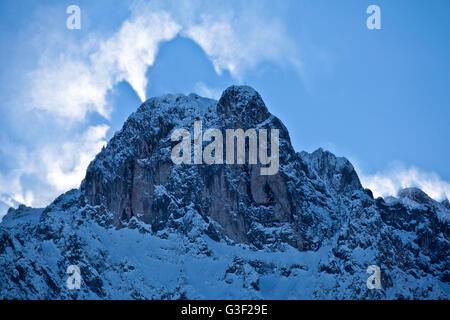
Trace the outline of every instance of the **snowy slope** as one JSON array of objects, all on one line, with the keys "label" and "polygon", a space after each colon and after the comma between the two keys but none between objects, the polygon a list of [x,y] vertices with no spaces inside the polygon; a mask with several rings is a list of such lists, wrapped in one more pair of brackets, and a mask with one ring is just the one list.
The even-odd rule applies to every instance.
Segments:
[{"label": "snowy slope", "polygon": [[[91,164],[80,189],[63,194],[45,209],[33,209],[22,206],[9,212],[0,224],[0,298],[101,299],[332,299],[392,299],[405,298],[428,299],[448,299],[450,294],[449,241],[449,208],[417,190],[405,190],[387,201],[373,198],[369,190],[364,190],[350,162],[321,149],[311,153],[296,153],[292,148],[287,130],[277,118],[270,114],[258,93],[251,88],[234,86],[227,89],[218,102],[193,95],[168,95],[148,100],[130,118]],[[205,128],[278,128],[280,132],[280,172],[274,176],[260,177],[258,165],[173,165],[170,160],[170,133],[176,128],[191,128],[194,120],[203,120]],[[382,290],[369,290],[366,285],[368,265],[380,265]],[[69,290],[66,286],[68,265],[80,266],[82,279],[80,290]]]}]

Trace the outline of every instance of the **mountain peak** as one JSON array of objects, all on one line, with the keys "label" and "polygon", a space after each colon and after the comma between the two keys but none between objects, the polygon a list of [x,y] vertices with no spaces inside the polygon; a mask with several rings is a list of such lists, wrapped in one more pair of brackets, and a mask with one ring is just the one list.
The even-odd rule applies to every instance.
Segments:
[{"label": "mountain peak", "polygon": [[247,99],[251,99],[254,97],[260,97],[259,93],[253,88],[249,86],[245,85],[231,85],[223,91],[221,97],[232,96],[232,97],[244,100]]},{"label": "mountain peak", "polygon": [[363,190],[363,189],[358,176],[353,166],[348,159],[336,156],[330,152],[320,148],[311,153],[308,153],[304,151],[300,153],[300,156],[318,175],[328,185],[338,192],[350,194],[356,190]]},{"label": "mountain peak", "polygon": [[[167,95],[147,100],[126,122],[123,129],[111,139],[107,146],[88,167],[86,177],[82,184],[82,190],[92,205],[105,205],[114,215],[113,223],[118,226],[125,224],[133,217],[146,223],[156,230],[175,224],[175,217],[184,215],[188,207],[193,206],[199,215],[212,222],[207,226],[208,232],[237,242],[250,243],[258,247],[270,242],[285,242],[302,250],[317,247],[321,241],[313,240],[312,233],[299,232],[297,219],[301,206],[301,189],[310,190],[316,188],[311,180],[305,179],[305,174],[290,142],[289,133],[279,119],[271,115],[258,92],[247,86],[231,86],[225,90],[219,102],[194,95]],[[260,176],[261,165],[174,165],[171,160],[171,133],[178,128],[192,129],[194,121],[202,121],[205,128],[212,126],[224,132],[228,129],[266,128],[279,130],[279,155],[280,171],[272,176]],[[329,191],[338,196],[349,196],[353,190],[363,190],[352,165],[344,158],[340,158],[320,149],[311,155],[309,162]],[[285,234],[282,238],[261,232],[258,226],[269,226]],[[205,112],[199,111],[199,105],[208,105]],[[292,188],[300,184],[300,189]]]},{"label": "mountain peak", "polygon": [[267,119],[270,115],[259,93],[249,86],[229,86],[223,93],[217,105],[217,110],[218,114],[223,114],[227,118],[231,118],[236,117],[241,120],[243,126],[248,125],[248,126],[255,125]]},{"label": "mountain peak", "polygon": [[213,99],[202,97],[194,93],[188,95],[182,94],[166,94],[161,96],[149,98],[138,108],[137,113],[150,111],[154,112],[163,113],[176,108],[182,108],[191,107],[195,109],[199,112],[206,112],[211,106],[215,106],[217,103],[217,101]]},{"label": "mountain peak", "polygon": [[402,200],[404,200],[408,199],[413,201],[419,204],[429,204],[433,203],[433,201],[425,192],[418,188],[414,187],[410,187],[402,189],[398,193],[398,198]]}]

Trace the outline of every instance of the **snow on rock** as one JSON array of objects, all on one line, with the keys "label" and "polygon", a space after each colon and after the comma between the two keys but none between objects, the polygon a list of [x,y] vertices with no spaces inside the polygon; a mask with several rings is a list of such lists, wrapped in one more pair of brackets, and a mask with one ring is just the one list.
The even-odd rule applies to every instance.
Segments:
[{"label": "snow on rock", "polygon": [[[448,206],[431,199],[419,190],[402,190],[396,199],[373,199],[370,190],[363,189],[351,162],[320,149],[312,153],[294,151],[287,130],[278,118],[270,114],[261,97],[254,89],[246,86],[232,86],[224,91],[219,101],[203,98],[196,95],[167,95],[147,100],[128,119],[122,128],[90,164],[80,190],[72,190],[62,195],[45,209],[34,209],[23,206],[9,210],[0,225],[0,298],[13,299],[308,299],[448,299],[450,294],[449,239]],[[195,120],[201,120],[205,128],[263,128],[280,129],[280,171],[274,176],[260,176],[259,165],[174,165],[171,161],[171,133],[179,127],[191,130]],[[79,265],[82,277],[80,290],[69,290],[66,285],[68,265]],[[381,269],[381,290],[369,290],[366,285],[368,265],[378,265]]]}]

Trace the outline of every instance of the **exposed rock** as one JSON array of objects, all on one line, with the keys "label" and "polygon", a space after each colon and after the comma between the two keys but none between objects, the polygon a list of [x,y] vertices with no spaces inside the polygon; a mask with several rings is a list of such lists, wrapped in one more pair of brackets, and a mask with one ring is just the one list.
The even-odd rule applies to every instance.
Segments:
[{"label": "exposed rock", "polygon": [[[80,189],[66,192],[43,210],[23,206],[8,211],[0,226],[0,298],[57,299],[224,299],[299,299],[303,298],[334,299],[449,299],[450,278],[448,254],[450,250],[448,202],[438,203],[418,189],[403,189],[396,198],[374,199],[371,191],[363,188],[351,163],[324,150],[296,153],[292,147],[288,132],[279,119],[269,113],[260,95],[250,87],[233,86],[225,90],[219,102],[194,95],[167,95],[146,101],[125,123],[123,127],[90,164]],[[195,120],[202,120],[204,129],[251,128],[278,129],[280,134],[280,166],[277,175],[260,176],[260,164],[173,165],[170,156],[172,147],[171,134],[177,127],[191,130]],[[68,265],[78,265],[82,274],[81,290],[69,290],[65,285]],[[382,290],[369,290],[366,286],[368,265],[378,265],[381,269]]]},{"label": "exposed rock", "polygon": [[450,203],[448,199],[446,199],[442,201],[441,204],[446,208],[450,210]]},{"label": "exposed rock", "polygon": [[433,201],[426,193],[421,190],[417,188],[407,188],[400,190],[398,194],[398,198],[404,201],[408,201],[408,200],[416,202],[418,204],[431,204]]}]

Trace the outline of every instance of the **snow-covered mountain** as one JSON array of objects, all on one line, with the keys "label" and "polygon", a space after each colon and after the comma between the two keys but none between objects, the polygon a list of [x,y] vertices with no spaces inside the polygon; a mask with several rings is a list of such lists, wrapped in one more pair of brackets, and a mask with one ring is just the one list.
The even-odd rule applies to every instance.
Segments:
[{"label": "snow-covered mountain", "polygon": [[[415,188],[402,190],[397,198],[373,199],[371,191],[363,188],[351,163],[319,148],[312,153],[294,151],[287,130],[278,118],[270,114],[259,94],[248,86],[233,86],[224,91],[219,102],[194,95],[167,95],[149,100],[142,104],[91,163],[79,190],[71,190],[42,210],[23,206],[8,212],[0,226],[0,298],[105,299],[392,299],[405,298],[428,299],[448,299],[450,295],[449,236],[450,211],[448,201],[439,203]],[[171,160],[171,133],[178,128],[191,129],[196,120],[201,120],[204,128],[263,128],[279,130],[280,172],[271,176],[260,176],[260,165],[174,165]],[[79,290],[68,290],[66,267],[76,264],[81,270],[81,286]],[[369,290],[366,284],[368,277],[367,268],[373,264],[381,268],[381,288]]]}]

